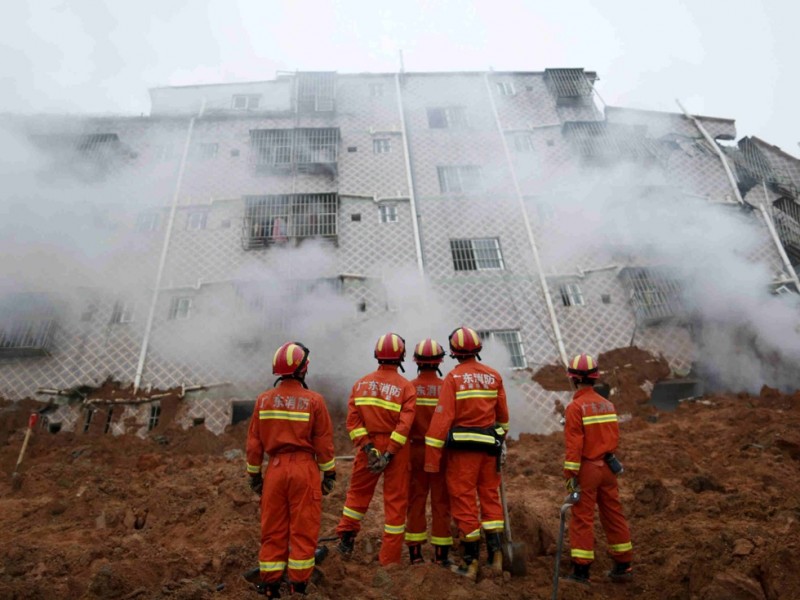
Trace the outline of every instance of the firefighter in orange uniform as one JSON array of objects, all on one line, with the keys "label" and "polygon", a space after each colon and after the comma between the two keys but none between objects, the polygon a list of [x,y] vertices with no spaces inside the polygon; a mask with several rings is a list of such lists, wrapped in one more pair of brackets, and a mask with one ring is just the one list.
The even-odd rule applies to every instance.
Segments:
[{"label": "firefighter in orange uniform", "polygon": [[601,524],[607,536],[608,548],[615,565],[607,575],[615,582],[623,582],[631,579],[632,544],[628,525],[623,514],[618,491],[617,474],[622,472],[622,466],[614,455],[619,439],[618,421],[614,405],[594,391],[593,386],[599,375],[597,362],[590,355],[581,354],[574,357],[568,368],[568,375],[576,391],[565,412],[565,437],[566,453],[564,472],[568,492],[580,491],[580,501],[573,506],[569,531],[570,549],[573,571],[566,579],[588,584],[590,567],[594,559],[594,506],[598,505]]},{"label": "firefighter in orange uniform", "polygon": [[357,381],[353,387],[349,400],[346,427],[357,451],[342,517],[335,531],[341,540],[337,548],[344,556],[352,553],[355,539],[372,498],[376,485],[383,472],[384,514],[384,533],[378,561],[383,565],[401,562],[409,483],[409,447],[406,442],[414,420],[416,398],[414,386],[397,372],[405,358],[405,342],[398,334],[388,333],[378,339],[374,353],[379,365],[378,369]]},{"label": "firefighter in orange uniform", "polygon": [[[304,380],[307,371],[309,350],[298,341],[282,345],[273,357],[273,373],[279,376],[274,389],[264,392],[258,397],[248,431],[247,446],[247,467],[251,488],[261,496],[261,543],[259,558],[261,581],[259,591],[271,598],[278,598],[284,571],[288,567],[289,592],[304,594],[315,564],[315,555],[321,520],[321,498],[335,488],[335,468],[332,424],[323,396],[307,388]],[[262,478],[261,469],[264,452],[270,456],[266,472]],[[324,474],[320,482],[320,471]]]},{"label": "firefighter in orange uniform", "polygon": [[[437,406],[426,436],[425,470],[432,473],[439,472],[443,448],[448,447],[445,456],[447,486],[451,501],[451,510],[464,546],[464,564],[453,570],[473,580],[477,578],[481,526],[484,529],[490,565],[495,572],[502,572],[501,534],[504,528],[504,517],[498,489],[500,483],[499,456],[504,438],[509,426],[509,416],[502,378],[497,371],[478,362],[482,344],[476,331],[466,327],[460,327],[451,334],[449,340],[451,355],[460,363],[445,377]],[[480,505],[480,518],[476,498],[476,490]]]},{"label": "firefighter in orange uniform", "polygon": [[439,368],[445,355],[444,348],[430,338],[422,341],[415,347],[414,360],[418,366],[418,377],[411,382],[416,390],[416,410],[414,422],[409,435],[411,472],[409,490],[408,516],[406,522],[405,541],[408,546],[410,562],[416,564],[423,562],[422,546],[428,539],[426,515],[426,506],[428,494],[431,498],[432,527],[430,541],[434,548],[434,562],[449,567],[449,550],[453,543],[450,530],[450,507],[444,473],[428,473],[424,471],[425,457],[425,437],[436,407],[442,383]]}]

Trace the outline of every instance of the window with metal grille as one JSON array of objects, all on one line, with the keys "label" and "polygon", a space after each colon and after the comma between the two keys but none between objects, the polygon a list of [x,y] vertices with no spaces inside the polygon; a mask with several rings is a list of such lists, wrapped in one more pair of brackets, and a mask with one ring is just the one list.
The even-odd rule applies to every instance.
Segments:
[{"label": "window with metal grille", "polygon": [[507,96],[511,96],[515,95],[515,90],[513,82],[505,81],[503,82],[496,82],[497,87],[500,94]]},{"label": "window with metal grille", "polygon": [[236,110],[254,110],[259,107],[261,96],[256,94],[241,94],[239,95],[233,95],[232,100],[232,108]]},{"label": "window with metal grille", "polygon": [[298,128],[292,129],[251,130],[250,134],[253,159],[257,167],[270,169],[275,168],[291,168],[294,164],[301,168],[317,165],[335,165],[338,159],[338,150],[340,139],[340,130],[336,128]]},{"label": "window with metal grille", "polygon": [[148,233],[157,231],[159,223],[159,213],[152,211],[141,213],[137,216],[136,230],[142,233]]},{"label": "window with metal grille", "polygon": [[397,213],[397,206],[394,204],[382,204],[379,206],[380,216],[380,223],[392,223],[397,222],[398,218]]},{"label": "window with metal grille", "polygon": [[525,132],[516,132],[511,135],[513,144],[514,151],[518,153],[529,153],[534,151],[534,142],[532,134]]},{"label": "window with metal grille", "polygon": [[151,404],[150,409],[148,423],[148,431],[152,431],[154,429],[158,426],[160,417],[161,411],[160,403],[155,402]]},{"label": "window with metal grille", "polygon": [[0,356],[19,357],[48,355],[55,331],[56,319],[55,307],[48,295],[35,293],[23,293],[7,296],[0,301]]},{"label": "window with metal grille", "polygon": [[443,193],[460,193],[480,191],[482,188],[481,168],[477,166],[442,166],[437,168],[440,190]]},{"label": "window with metal grille", "polygon": [[683,312],[681,300],[681,286],[676,276],[667,268],[659,267],[637,268],[622,269],[621,276],[628,293],[637,322],[651,324],[678,316]]},{"label": "window with metal grille", "polygon": [[192,211],[187,214],[186,227],[187,230],[202,230],[206,228],[208,211],[204,210],[199,211]]},{"label": "window with metal grille", "polygon": [[390,153],[391,149],[390,139],[386,138],[382,138],[378,139],[373,139],[373,151],[375,154]]},{"label": "window with metal grille", "polygon": [[576,69],[546,69],[544,77],[545,83],[553,96],[555,97],[557,105],[563,105],[576,104],[583,105],[590,104],[593,88],[582,68]]},{"label": "window with metal grille", "polygon": [[792,265],[796,266],[800,265],[800,206],[792,198],[784,197],[774,202],[772,210],[772,217],[776,231],[781,242]]},{"label": "window with metal grille", "polygon": [[335,72],[306,72],[298,74],[297,89],[297,110],[302,113],[315,112],[332,112],[335,108]]},{"label": "window with metal grille", "polygon": [[369,83],[370,97],[382,97],[384,94],[384,83]]},{"label": "window with metal grille", "polygon": [[218,154],[219,144],[217,143],[200,143],[197,148],[197,155],[200,159],[205,160],[216,158]]},{"label": "window with metal grille", "polygon": [[427,113],[429,128],[452,128],[452,129],[468,127],[468,123],[466,111],[465,107],[432,107],[427,109]]},{"label": "window with metal grille", "polygon": [[501,343],[506,348],[510,355],[512,368],[526,368],[527,366],[524,349],[519,331],[517,330],[480,330],[477,332],[484,344],[492,341]]},{"label": "window with metal grille", "polygon": [[496,270],[501,270],[505,268],[498,238],[477,238],[475,239],[451,239],[450,243],[455,271]]},{"label": "window with metal grille", "polygon": [[88,408],[85,415],[83,427],[83,433],[88,433],[92,422],[95,411],[95,408]]},{"label": "window with metal grille", "polygon": [[582,292],[580,286],[576,283],[567,283],[560,286],[559,289],[562,302],[564,306],[581,306],[585,304]]},{"label": "window with metal grille", "polygon": [[132,322],[134,314],[134,304],[128,301],[118,300],[114,304],[110,321],[110,324],[123,324]]},{"label": "window with metal grille", "polygon": [[338,233],[338,198],[336,194],[293,194],[287,195],[245,196],[245,216],[243,222],[243,245],[245,249],[261,248],[272,244],[312,237],[335,237]]},{"label": "window with metal grille", "polygon": [[192,305],[192,297],[174,297],[171,299],[168,318],[170,320],[183,320],[189,318]]}]

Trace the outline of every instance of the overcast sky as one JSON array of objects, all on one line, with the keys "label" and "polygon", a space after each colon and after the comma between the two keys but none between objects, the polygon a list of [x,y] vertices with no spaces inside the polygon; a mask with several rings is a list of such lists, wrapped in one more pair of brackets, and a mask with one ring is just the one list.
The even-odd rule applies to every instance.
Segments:
[{"label": "overcast sky", "polygon": [[800,105],[800,3],[796,0],[491,0],[487,1],[423,0],[378,1],[324,0],[18,0],[4,2],[0,40],[0,111],[53,111],[136,114],[149,112],[148,86],[272,79],[276,70],[334,70],[342,72],[382,72],[398,70],[398,49],[403,49],[407,71],[486,70],[542,70],[548,67],[581,67],[599,72],[597,89],[608,104],[675,112],[674,98],[680,98],[693,113],[736,118],[739,135],[758,135],[797,156],[800,128],[797,112]]}]

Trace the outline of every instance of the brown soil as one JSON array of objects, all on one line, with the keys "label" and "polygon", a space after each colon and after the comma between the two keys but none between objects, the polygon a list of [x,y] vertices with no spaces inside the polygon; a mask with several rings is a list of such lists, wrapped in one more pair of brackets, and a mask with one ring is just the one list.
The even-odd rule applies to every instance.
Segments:
[{"label": "brown soil", "polygon": [[[6,404],[0,412],[0,598],[257,598],[241,575],[257,563],[258,503],[247,484],[243,456],[234,451],[243,449],[247,424],[239,424],[217,438],[200,426],[181,432],[169,427],[148,439],[36,431],[21,470],[21,487],[14,489],[10,477],[22,441],[29,405],[12,412]],[[786,396],[766,388],[759,397],[714,396],[697,403],[681,405],[674,413],[634,417],[622,424],[622,445],[618,453],[626,468],[620,486],[636,549],[636,581],[624,586],[607,583],[602,575],[609,566],[601,531],[597,532],[598,556],[590,589],[562,583],[562,599],[790,599],[800,597],[800,395]],[[309,598],[352,599],[460,598],[474,600],[494,598],[549,598],[559,505],[564,495],[560,464],[563,459],[561,434],[545,436],[525,435],[510,445],[506,476],[515,539],[529,544],[528,576],[494,579],[484,574],[475,585],[433,566],[380,568],[374,560],[382,527],[380,504],[374,501],[352,561],[344,562],[333,552],[320,569],[324,576]],[[351,463],[341,461],[338,490],[324,500],[323,535],[331,535],[341,510]],[[349,453],[341,417],[337,415],[337,451]]]}]

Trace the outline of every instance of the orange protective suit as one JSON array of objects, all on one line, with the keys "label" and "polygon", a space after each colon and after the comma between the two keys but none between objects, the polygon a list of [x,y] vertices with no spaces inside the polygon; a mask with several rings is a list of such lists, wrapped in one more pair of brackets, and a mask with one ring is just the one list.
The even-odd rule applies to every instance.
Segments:
[{"label": "orange protective suit", "polygon": [[444,472],[428,473],[424,471],[425,457],[425,437],[436,407],[442,383],[435,370],[422,370],[417,378],[411,382],[416,391],[416,413],[409,438],[411,447],[411,471],[409,489],[408,513],[406,523],[405,540],[408,545],[424,543],[428,540],[426,513],[427,496],[430,492],[431,502],[432,523],[430,540],[433,545],[449,546],[453,544],[450,528],[450,504]]},{"label": "orange protective suit", "polygon": [[566,478],[577,476],[581,494],[580,501],[573,507],[569,531],[571,559],[578,564],[590,564],[594,559],[594,533],[593,528],[594,508],[597,503],[602,527],[606,534],[610,553],[616,562],[632,562],[632,544],[628,525],[624,516],[619,498],[617,479],[603,459],[606,453],[612,453],[616,450],[619,438],[618,421],[614,404],[597,394],[590,386],[577,390],[565,413],[565,433],[566,453],[564,472]]},{"label": "orange protective suit", "polygon": [[[409,447],[406,443],[414,418],[416,398],[414,386],[399,373],[395,365],[380,365],[378,370],[362,378],[354,385],[349,399],[346,425],[349,435],[357,450],[342,517],[336,531],[340,537],[345,531],[358,532],[371,500],[378,481],[383,474],[384,512],[384,531],[379,560],[382,565],[401,562],[401,557],[408,496],[409,474]],[[383,473],[371,473],[367,467],[368,462],[366,453],[360,450],[366,443],[371,443],[381,452],[389,451],[394,456]]]},{"label": "orange protective suit", "polygon": [[[509,416],[502,378],[497,371],[479,362],[473,357],[461,361],[444,379],[439,401],[426,436],[426,448],[425,471],[437,473],[441,467],[442,450],[453,427],[487,428],[498,425],[507,431],[509,426]],[[452,515],[464,540],[471,542],[479,540],[481,527],[488,532],[498,532],[504,530],[504,518],[499,496],[500,475],[497,468],[497,457],[483,452],[448,449],[446,453],[445,466],[447,486],[450,497]],[[476,501],[476,490],[480,505],[480,514]]]},{"label": "orange protective suit", "polygon": [[247,470],[250,475],[260,472],[264,452],[269,455],[261,499],[261,544],[259,555],[261,580],[268,583],[280,581],[287,566],[289,581],[306,582],[313,571],[321,518],[321,488],[320,471],[331,471],[335,469],[332,423],[323,397],[318,393],[305,389],[298,380],[287,379],[280,382],[277,387],[258,396],[248,432],[247,445]]}]

